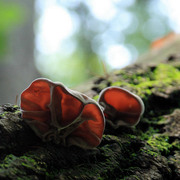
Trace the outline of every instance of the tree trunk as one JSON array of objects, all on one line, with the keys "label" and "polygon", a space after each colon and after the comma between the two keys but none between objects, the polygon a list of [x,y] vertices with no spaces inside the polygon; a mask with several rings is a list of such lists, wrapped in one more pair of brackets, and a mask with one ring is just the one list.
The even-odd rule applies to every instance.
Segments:
[{"label": "tree trunk", "polygon": [[40,76],[35,67],[34,58],[34,16],[35,12],[34,5],[34,0],[16,0],[15,2],[9,1],[5,2],[11,4],[12,3],[16,4],[20,8],[22,15],[22,22],[15,26],[10,30],[9,29],[8,44],[7,50],[8,54],[4,58],[0,65],[0,80],[1,84],[0,93],[0,104],[9,103],[16,103],[16,96],[20,95],[21,91],[34,79]]}]

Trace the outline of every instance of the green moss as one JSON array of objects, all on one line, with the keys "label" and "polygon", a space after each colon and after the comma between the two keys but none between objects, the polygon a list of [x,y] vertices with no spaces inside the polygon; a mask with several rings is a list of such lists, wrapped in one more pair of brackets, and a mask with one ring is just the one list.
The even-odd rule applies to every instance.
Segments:
[{"label": "green moss", "polygon": [[[34,159],[30,157],[24,156],[18,157],[14,155],[11,154],[7,156],[6,157],[0,165],[0,177],[3,176],[7,178],[10,178],[18,176],[19,177],[26,177],[27,180],[28,178],[28,176],[32,174],[45,174],[47,167],[47,165],[43,162],[39,162]],[[31,179],[30,177],[29,179]]]},{"label": "green moss", "polygon": [[[100,156],[105,156],[110,158],[103,158],[106,160],[104,161],[93,163],[86,163],[79,165],[76,166],[70,169],[67,169],[61,170],[60,174],[63,174],[63,177],[71,177],[69,176],[73,177],[74,180],[75,176],[77,179],[107,179],[110,174],[113,174],[114,169],[120,169],[118,162],[117,160],[116,162],[116,157],[119,155],[109,148],[108,146],[110,145],[107,145],[103,147],[102,151],[105,152]],[[83,178],[82,176],[83,174]],[[70,178],[66,178],[68,179]]]},{"label": "green moss", "polygon": [[127,86],[131,87],[129,83],[125,82],[117,81],[118,82],[114,82],[110,85],[113,86],[122,86],[120,87],[125,86],[129,87]]},{"label": "green moss", "polygon": [[173,147],[174,147],[178,150],[180,150],[180,140],[177,139],[172,143]]},{"label": "green moss", "polygon": [[[108,178],[115,179],[117,171],[119,173],[118,177],[122,178],[127,176],[129,178],[133,172],[138,171],[138,158],[142,155],[146,154],[145,157],[159,157],[159,155],[168,155],[174,147],[178,150],[180,148],[178,142],[171,143],[168,136],[164,135],[159,135],[159,125],[165,124],[166,119],[161,115],[165,112],[159,115],[158,110],[156,111],[151,108],[148,108],[152,111],[148,111],[146,115],[146,120],[144,117],[143,122],[146,127],[144,129],[140,126],[133,130],[133,134],[122,134],[118,136],[120,137],[109,135],[103,135],[103,139],[102,143],[103,145],[99,147],[100,153],[97,162],[85,163],[75,167],[70,170],[68,169],[62,169],[61,171],[62,177],[75,177],[83,179],[92,179],[96,177],[96,179],[104,179]],[[120,80],[111,83],[111,86],[117,86],[121,87],[126,88],[140,96],[143,100],[143,101],[149,105],[152,104],[148,102],[152,93],[156,92],[164,92],[168,87],[172,87],[176,84],[180,84],[180,73],[179,69],[170,65],[166,64],[161,64],[154,68],[148,67],[143,71],[138,70],[133,74],[129,71],[122,70],[118,72],[118,79]],[[96,100],[98,99],[98,95],[93,98]],[[115,176],[109,177],[110,174]],[[137,180],[139,177],[134,176]],[[84,177],[80,177],[82,173]],[[161,108],[159,111],[163,111]],[[101,89],[104,87],[102,85]]]},{"label": "green moss", "polygon": [[146,100],[149,95],[151,95],[154,90],[158,88],[158,91],[162,91],[163,92],[165,88],[163,87],[172,86],[176,83],[180,84],[179,80],[180,78],[180,73],[179,69],[168,64],[159,64],[155,69],[154,71],[150,70],[152,69],[150,68],[143,73],[136,73],[128,75],[124,75],[125,71],[120,71],[120,75],[121,79],[120,81],[114,82],[110,85],[115,86],[119,86],[124,87],[131,88],[140,96]]},{"label": "green moss", "polygon": [[99,95],[97,95],[92,98],[96,101],[97,101],[99,97]]},{"label": "green moss", "polygon": [[17,105],[13,105],[13,108],[18,109],[19,109],[19,106]]},{"label": "green moss", "polygon": [[179,80],[180,76],[180,74],[179,70],[171,65],[167,64],[159,64],[154,72],[154,76],[157,81],[159,78],[160,82],[162,80],[169,83],[170,82],[173,80]]},{"label": "green moss", "polygon": [[[138,81],[138,84],[134,85],[133,83],[132,86],[132,87],[136,89],[138,94],[143,98],[146,97],[142,94],[144,93],[146,96],[151,94],[154,91],[158,89],[158,91],[163,92],[166,88],[164,87],[168,87],[173,86],[174,83],[178,83],[179,85],[180,74],[179,70],[172,66],[167,64],[162,64],[158,65],[156,69],[155,69],[153,74],[151,78],[147,77],[150,75],[148,73],[146,77],[145,78],[141,78],[137,77]],[[144,79],[143,81],[140,79]],[[155,88],[157,89],[154,89]]]},{"label": "green moss", "polygon": [[145,152],[143,153],[148,154],[152,156],[157,157],[158,155],[158,153],[154,151],[150,148],[146,147],[146,148],[141,149],[141,152]]},{"label": "green moss", "polygon": [[5,112],[1,114],[0,115],[1,117],[5,118],[8,113],[9,112]]},{"label": "green moss", "polygon": [[[112,179],[121,178],[126,179],[130,178],[139,179],[139,177],[134,175],[138,170],[138,168],[142,168],[139,159],[144,158],[143,161],[146,164],[150,163],[146,159],[152,158],[150,156],[156,157],[160,155],[169,155],[172,150],[180,150],[179,140],[172,141],[167,135],[159,135],[160,132],[158,128],[164,124],[167,120],[162,116],[158,116],[158,112],[149,107],[150,110],[147,113],[141,125],[124,133],[120,132],[118,135],[118,129],[114,130],[117,136],[111,135],[103,135],[103,139],[101,144],[97,149],[98,152],[93,155],[87,155],[85,161],[83,158],[76,164],[72,167],[68,168],[53,169],[53,172],[49,173],[48,171],[49,167],[45,162],[41,162],[37,158],[26,156],[17,157],[13,155],[10,155],[5,158],[0,166],[0,178],[2,174],[8,177],[14,177],[17,175],[25,179],[33,179],[31,176],[32,174],[38,177],[53,179],[54,176],[65,180],[76,179],[97,179],[101,180],[106,179]],[[137,70],[133,75],[132,72],[123,70],[119,72],[119,80],[110,84],[114,86],[120,86],[128,89],[140,96],[148,105],[152,104],[148,102],[150,98],[149,98],[154,91],[163,92],[168,88],[165,87],[173,87],[174,84],[180,84],[180,72],[178,68],[165,64],[161,64],[154,68],[148,67],[146,70],[142,71]],[[103,85],[98,89],[103,89],[106,85],[104,82]],[[16,113],[19,113],[18,107],[14,106],[16,109]],[[97,100],[99,96],[98,95],[93,98]],[[161,113],[164,109],[160,109]]]},{"label": "green moss", "polygon": [[145,132],[140,131],[139,134],[139,138],[144,141],[145,140],[149,140],[149,138],[153,135],[158,133],[160,131],[157,129],[152,128],[154,127],[149,127],[149,129]]},{"label": "green moss", "polygon": [[157,124],[162,125],[160,124],[165,124],[167,121],[166,117],[165,119],[164,116],[160,116],[158,119]]},{"label": "green moss", "polygon": [[128,134],[127,134],[124,136],[131,138],[132,139],[136,139],[138,137],[136,135]]},{"label": "green moss", "polygon": [[60,170],[61,178],[67,180],[65,179],[71,180],[73,176],[73,180],[76,179],[88,179],[86,180],[97,179],[101,180],[106,179],[115,179],[121,175],[122,170],[120,165],[119,162],[122,162],[118,159],[122,158],[121,151],[120,153],[121,147],[120,139],[116,136],[110,135],[104,135],[103,138],[103,146],[98,148],[99,153],[98,154],[94,159],[89,158],[88,163],[86,162],[83,163],[75,166],[69,169],[62,169]]},{"label": "green moss", "polygon": [[153,150],[157,152],[167,154],[165,155],[169,154],[171,149],[172,149],[173,145],[168,142],[169,138],[168,136],[160,135],[162,136],[158,135],[156,136],[152,136],[148,139],[147,143],[153,148]]}]

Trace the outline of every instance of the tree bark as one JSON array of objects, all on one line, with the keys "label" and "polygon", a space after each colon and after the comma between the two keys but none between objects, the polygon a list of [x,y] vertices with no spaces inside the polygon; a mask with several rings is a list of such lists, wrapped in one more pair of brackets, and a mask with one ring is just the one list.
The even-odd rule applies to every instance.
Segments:
[{"label": "tree bark", "polygon": [[0,179],[57,179],[64,180],[85,179],[89,180],[96,179],[121,179],[132,180],[136,179],[145,180],[159,180],[180,179],[180,101],[180,58],[176,57],[153,65],[139,64],[135,64],[124,69],[115,72],[105,77],[98,77],[92,81],[92,85],[86,93],[90,96],[96,98],[98,94],[104,87],[116,85],[127,89],[135,93],[141,97],[145,105],[146,109],[144,115],[139,124],[135,127],[121,127],[114,129],[107,123],[101,144],[96,148],[89,150],[84,150],[75,146],[69,147],[65,147],[51,143],[45,143],[40,140],[23,120],[18,106],[6,104],[1,106],[0,111]]}]

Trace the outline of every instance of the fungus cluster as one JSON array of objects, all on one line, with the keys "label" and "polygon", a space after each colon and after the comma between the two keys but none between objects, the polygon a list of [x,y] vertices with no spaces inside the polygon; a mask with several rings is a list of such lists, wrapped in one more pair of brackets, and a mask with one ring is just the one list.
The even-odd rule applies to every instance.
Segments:
[{"label": "fungus cluster", "polygon": [[57,143],[65,144],[66,146],[75,145],[79,146],[83,148],[90,148],[98,146],[101,141],[105,125],[103,112],[97,103],[92,99],[81,93],[66,88],[63,84],[59,83],[54,83],[47,79],[37,79],[32,82],[30,86],[22,92],[21,97],[21,104],[22,116],[26,121],[30,127],[34,130],[37,135],[45,141],[53,140]]},{"label": "fungus cluster", "polygon": [[121,125],[125,125],[132,126],[137,124],[144,111],[144,106],[142,100],[134,94],[124,89],[117,87],[110,87],[105,89],[101,92],[98,100],[99,104],[95,101],[82,93],[72,90],[66,87],[61,83],[56,83],[44,78],[40,78],[33,81],[28,88],[24,90],[21,95],[21,105],[22,117],[40,138],[44,141],[50,141],[67,146],[75,145],[85,149],[93,148],[100,144],[103,134],[105,126],[105,118],[113,127],[117,127]]}]

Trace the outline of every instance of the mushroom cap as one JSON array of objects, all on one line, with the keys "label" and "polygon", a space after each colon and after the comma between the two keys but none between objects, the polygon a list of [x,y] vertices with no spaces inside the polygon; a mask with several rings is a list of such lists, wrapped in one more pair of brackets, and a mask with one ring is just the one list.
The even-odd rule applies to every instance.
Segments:
[{"label": "mushroom cap", "polygon": [[33,81],[28,88],[23,91],[21,95],[21,104],[22,118],[26,120],[30,127],[34,130],[37,135],[45,141],[53,140],[58,143],[62,143],[65,145],[76,145],[85,148],[92,148],[97,146],[101,141],[104,130],[105,125],[103,112],[99,106],[95,101],[83,94],[66,88],[62,83],[56,83],[44,78],[40,78]]},{"label": "mushroom cap", "polygon": [[[94,104],[88,104],[84,106],[84,108],[81,117],[86,120],[81,124],[68,136],[68,140],[70,144],[78,145],[84,148],[88,148],[86,147],[92,148],[97,146],[100,144],[104,130],[104,122],[105,124],[104,118],[102,115],[102,113],[98,106],[97,106]],[[97,120],[98,118],[98,122]]]},{"label": "mushroom cap", "polygon": [[107,118],[109,123],[112,125],[117,127],[121,125],[131,126],[135,125],[139,122],[140,118],[144,112],[144,104],[140,97],[136,95],[125,89],[118,87],[113,86],[111,87],[105,88],[100,94],[98,101],[101,106],[103,106],[104,110],[105,117]]}]

